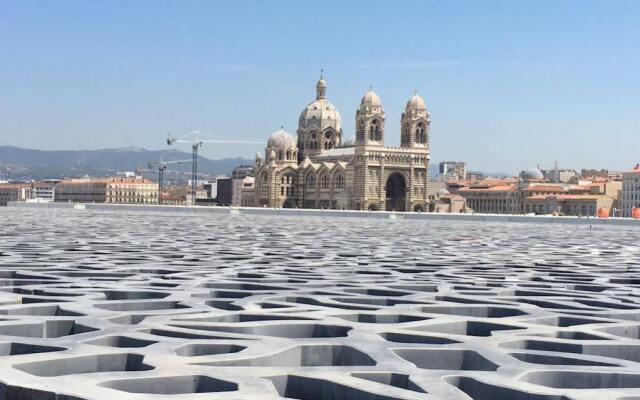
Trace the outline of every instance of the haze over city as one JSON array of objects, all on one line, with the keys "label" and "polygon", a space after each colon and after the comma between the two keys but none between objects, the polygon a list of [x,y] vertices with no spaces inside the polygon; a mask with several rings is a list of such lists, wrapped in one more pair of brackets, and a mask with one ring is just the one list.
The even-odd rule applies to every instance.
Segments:
[{"label": "haze over city", "polygon": [[[640,3],[633,1],[600,2],[580,1],[546,2],[531,1],[453,2],[321,2],[158,2],[144,1],[119,3],[78,2],[50,3],[22,1],[0,3],[0,144],[40,149],[90,149],[123,147],[164,148],[167,134],[181,135],[197,128],[216,137],[263,141],[281,125],[295,133],[300,111],[313,98],[320,68],[324,68],[328,96],[342,114],[345,137],[354,135],[354,112],[370,84],[380,96],[387,115],[386,143],[399,144],[400,114],[415,88],[424,99],[431,116],[431,160],[464,159],[472,170],[515,172],[538,164],[550,168],[556,160],[561,167],[627,169],[637,163],[637,151],[640,71]],[[200,153],[211,158],[243,156],[250,159],[264,144],[205,146]]]}]

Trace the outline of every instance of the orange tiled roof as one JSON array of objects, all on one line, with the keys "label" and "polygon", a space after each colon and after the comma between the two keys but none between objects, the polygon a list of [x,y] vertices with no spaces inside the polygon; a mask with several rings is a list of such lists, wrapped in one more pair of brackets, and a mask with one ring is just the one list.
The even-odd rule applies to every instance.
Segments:
[{"label": "orange tiled roof", "polygon": [[470,186],[477,185],[491,186],[511,184],[517,182],[517,178],[489,178],[485,179],[472,179],[451,181],[447,181],[447,184],[453,184]]},{"label": "orange tiled roof", "polygon": [[561,194],[556,196],[552,195],[547,195],[542,194],[536,195],[526,197],[525,200],[545,200],[549,198],[556,198],[559,200],[596,200],[603,197],[607,197],[604,195],[587,195],[565,194]]},{"label": "orange tiled roof", "polygon": [[533,185],[522,189],[523,193],[525,191],[546,192],[563,192],[566,190],[562,187],[557,185]]},{"label": "orange tiled roof", "polygon": [[473,192],[494,191],[513,191],[515,190],[515,186],[511,185],[495,185],[497,186],[485,187],[466,187],[458,190],[458,192]]}]

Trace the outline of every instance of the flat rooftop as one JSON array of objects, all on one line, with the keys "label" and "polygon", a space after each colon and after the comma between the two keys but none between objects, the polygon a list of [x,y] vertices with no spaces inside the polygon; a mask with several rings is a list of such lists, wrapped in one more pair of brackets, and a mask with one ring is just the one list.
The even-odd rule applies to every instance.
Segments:
[{"label": "flat rooftop", "polygon": [[539,223],[353,218],[144,211],[124,208],[119,211],[0,207],[0,399],[165,399],[434,400],[588,400],[640,399],[640,231],[637,227]]}]

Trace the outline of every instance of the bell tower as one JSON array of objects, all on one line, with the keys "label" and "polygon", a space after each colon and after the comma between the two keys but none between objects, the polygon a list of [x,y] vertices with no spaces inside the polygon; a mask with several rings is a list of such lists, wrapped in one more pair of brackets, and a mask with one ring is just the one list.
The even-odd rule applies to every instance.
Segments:
[{"label": "bell tower", "polygon": [[401,147],[424,147],[428,148],[429,142],[430,115],[427,110],[423,99],[415,91],[414,94],[408,101],[401,118]]},{"label": "bell tower", "polygon": [[371,88],[362,98],[359,109],[356,112],[356,146],[369,145],[375,145],[384,146],[385,119],[385,115],[380,98]]}]

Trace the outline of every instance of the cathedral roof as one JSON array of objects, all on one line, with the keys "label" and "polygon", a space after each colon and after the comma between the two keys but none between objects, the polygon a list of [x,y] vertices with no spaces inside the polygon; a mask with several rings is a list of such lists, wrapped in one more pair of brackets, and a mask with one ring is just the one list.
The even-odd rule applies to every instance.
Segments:
[{"label": "cathedral roof", "polygon": [[426,106],[424,101],[421,96],[419,96],[416,92],[408,101],[406,104],[406,109],[409,110],[413,109],[422,110],[426,110]]},{"label": "cathedral roof", "polygon": [[336,107],[326,99],[326,82],[322,76],[316,85],[316,99],[307,105],[300,114],[299,121],[299,129],[307,129],[315,126],[320,132],[327,128],[331,128],[337,131],[341,131],[341,116]]},{"label": "cathedral roof", "polygon": [[272,148],[277,150],[288,151],[288,150],[293,151],[296,149],[296,141],[293,136],[281,128],[273,133],[269,138],[267,144],[267,148]]},{"label": "cathedral roof", "polygon": [[324,151],[320,154],[313,158],[323,158],[321,159],[327,158],[338,157],[353,156],[354,154],[355,147],[351,146],[352,147],[336,147],[329,150]]},{"label": "cathedral roof", "polygon": [[381,101],[379,96],[374,91],[370,89],[362,98],[361,101],[361,105],[365,105],[371,107],[380,107],[381,105]]}]

